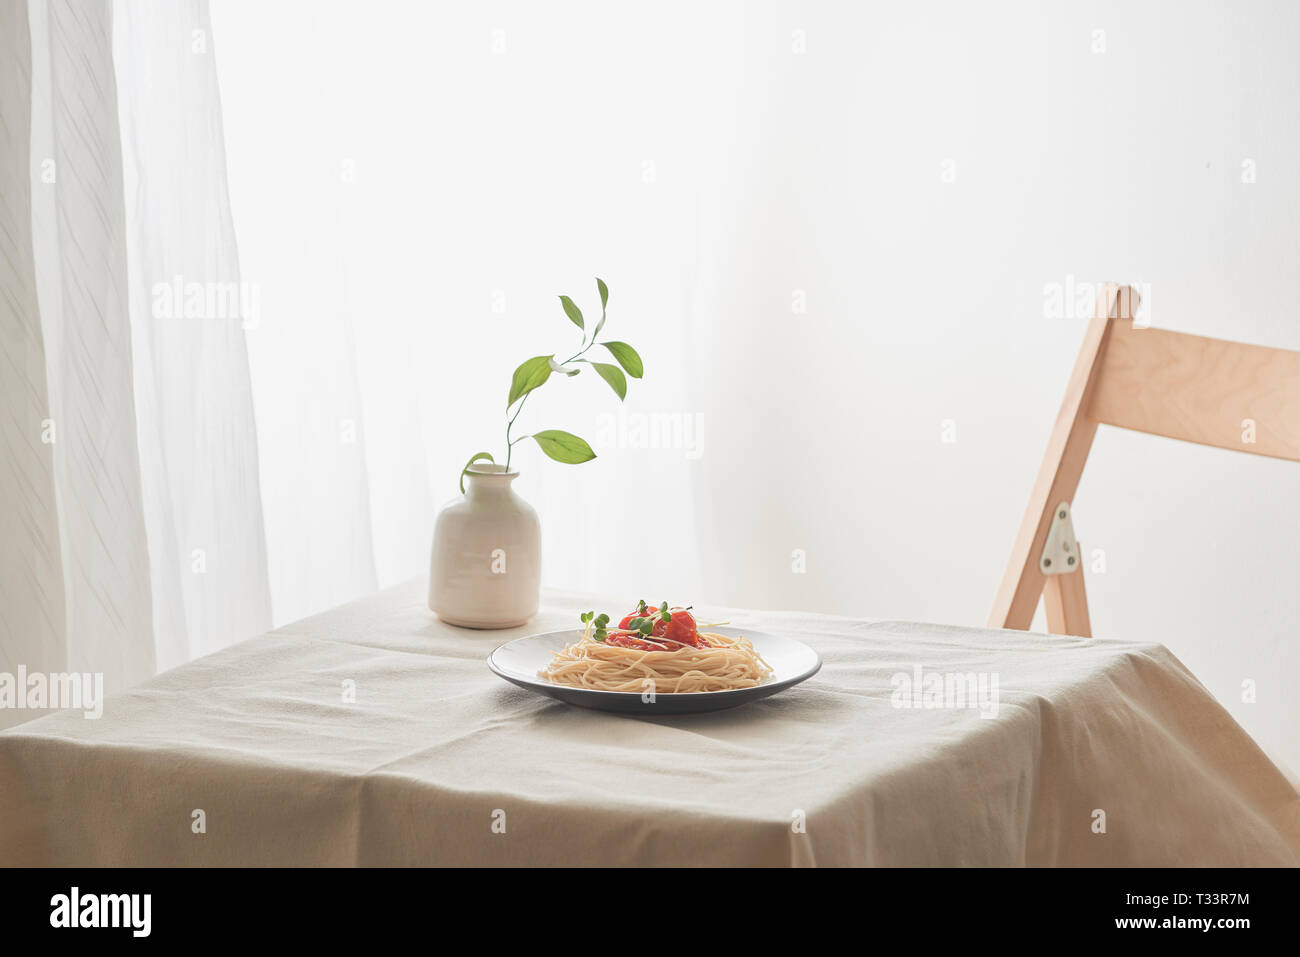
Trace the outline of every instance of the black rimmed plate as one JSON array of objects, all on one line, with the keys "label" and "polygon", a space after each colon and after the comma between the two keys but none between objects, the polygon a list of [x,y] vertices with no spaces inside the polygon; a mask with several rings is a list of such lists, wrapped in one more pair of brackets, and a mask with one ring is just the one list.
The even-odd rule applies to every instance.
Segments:
[{"label": "black rimmed plate", "polygon": [[729,627],[714,627],[709,631],[729,636],[745,636],[774,670],[772,677],[758,686],[727,691],[656,694],[652,701],[638,692],[597,691],[554,684],[537,675],[553,660],[553,654],[579,638],[572,629],[527,636],[501,645],[488,656],[487,663],[493,672],[513,684],[577,706],[606,711],[647,715],[698,713],[725,709],[770,696],[801,682],[815,674],[821,667],[821,658],[813,649],[796,640],[766,633]]}]

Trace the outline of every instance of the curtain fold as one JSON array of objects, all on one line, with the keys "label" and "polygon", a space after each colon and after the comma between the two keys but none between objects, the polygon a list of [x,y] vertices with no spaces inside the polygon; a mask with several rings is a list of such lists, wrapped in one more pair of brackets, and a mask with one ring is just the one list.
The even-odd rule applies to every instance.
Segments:
[{"label": "curtain fold", "polygon": [[67,2],[30,3],[33,70],[32,109],[32,222],[14,224],[32,237],[41,331],[44,340],[50,416],[55,432],[53,471],[60,539],[68,668],[104,674],[106,689],[121,688],[149,677],[155,668],[149,565],[136,429],[122,186],[121,151],[112,50],[112,4],[106,0]]},{"label": "curtain fold", "polygon": [[[270,609],[254,421],[237,256],[226,183],[223,137],[207,3],[142,4],[96,0],[3,0],[0,4],[0,369],[0,670],[100,672],[109,692],[270,627]],[[3,710],[0,726],[34,716],[31,711]]]},{"label": "curtain fold", "polygon": [[115,57],[126,193],[125,214],[136,405],[159,669],[169,667],[270,628],[270,602],[258,475],[258,456],[245,332],[259,319],[256,291],[241,279],[226,181],[224,138],[206,0],[164,3],[118,3]]},{"label": "curtain fold", "polygon": [[[46,351],[38,314],[32,229],[31,121],[32,51],[26,2],[0,2],[0,371],[0,668],[14,674],[20,664],[36,670],[62,670],[66,664],[64,594],[53,454],[57,431],[52,415],[46,369]],[[0,727],[14,723],[19,713],[0,711]]]}]

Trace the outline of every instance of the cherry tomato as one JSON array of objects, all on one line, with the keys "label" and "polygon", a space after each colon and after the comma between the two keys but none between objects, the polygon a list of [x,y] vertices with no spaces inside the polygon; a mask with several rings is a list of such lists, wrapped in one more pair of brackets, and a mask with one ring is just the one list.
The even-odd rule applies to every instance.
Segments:
[{"label": "cherry tomato", "polygon": [[666,625],[663,637],[689,645],[699,647],[700,643],[697,624],[692,614],[684,609],[672,609],[671,614],[671,619]]}]

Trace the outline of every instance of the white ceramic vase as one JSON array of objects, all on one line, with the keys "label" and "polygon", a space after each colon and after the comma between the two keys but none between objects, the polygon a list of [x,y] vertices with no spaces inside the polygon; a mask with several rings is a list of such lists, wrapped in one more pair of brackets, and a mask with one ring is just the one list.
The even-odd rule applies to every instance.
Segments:
[{"label": "white ceramic vase", "polygon": [[490,463],[476,463],[465,473],[467,493],[444,506],[436,518],[430,573],[429,606],[444,622],[464,627],[488,629],[508,628],[524,624],[538,609],[540,586],[540,522],[534,509],[514,492],[511,486],[518,473]]}]

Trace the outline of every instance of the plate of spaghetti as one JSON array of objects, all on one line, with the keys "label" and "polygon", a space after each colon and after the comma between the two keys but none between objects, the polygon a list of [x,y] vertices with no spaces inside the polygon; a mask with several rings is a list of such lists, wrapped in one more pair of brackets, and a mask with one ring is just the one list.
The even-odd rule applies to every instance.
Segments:
[{"label": "plate of spaghetti", "polygon": [[488,658],[489,669],[507,681],[575,705],[607,711],[676,714],[721,710],[774,694],[813,676],[821,666],[820,656],[808,646],[789,638],[727,626],[725,622],[698,624],[692,607],[653,606],[641,601],[615,625],[609,615],[588,610],[579,616],[581,628],[527,636],[497,647]]}]

